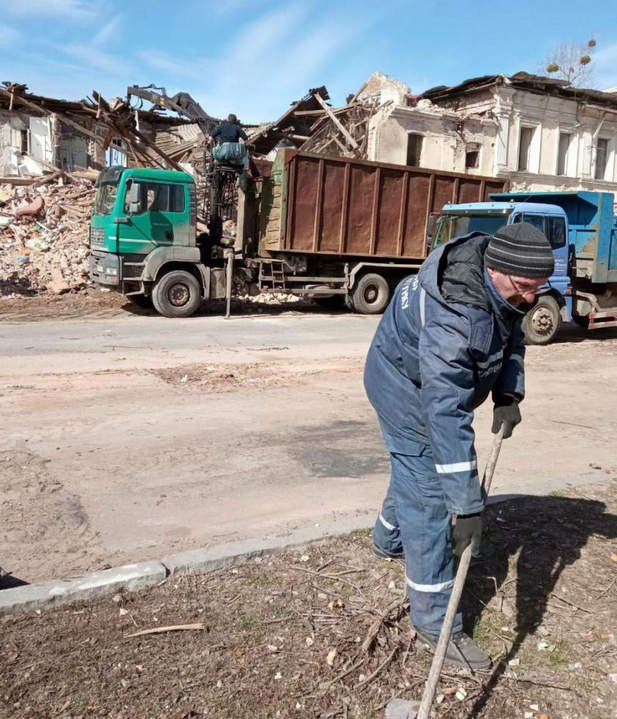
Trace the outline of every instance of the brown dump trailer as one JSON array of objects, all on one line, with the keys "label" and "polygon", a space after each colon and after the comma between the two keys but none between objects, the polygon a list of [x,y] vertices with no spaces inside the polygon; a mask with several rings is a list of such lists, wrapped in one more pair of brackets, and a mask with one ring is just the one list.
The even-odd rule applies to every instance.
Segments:
[{"label": "brown dump trailer", "polygon": [[405,276],[417,270],[426,255],[427,225],[432,214],[438,215],[445,203],[462,203],[488,200],[490,194],[506,190],[506,180],[487,177],[298,152],[291,149],[279,151],[273,165],[261,167],[263,176],[254,198],[246,202],[242,215],[248,222],[243,233],[252,245],[253,266],[258,269],[260,289],[305,294],[329,302],[345,300],[348,306],[362,313],[379,313],[386,307],[395,286]]}]

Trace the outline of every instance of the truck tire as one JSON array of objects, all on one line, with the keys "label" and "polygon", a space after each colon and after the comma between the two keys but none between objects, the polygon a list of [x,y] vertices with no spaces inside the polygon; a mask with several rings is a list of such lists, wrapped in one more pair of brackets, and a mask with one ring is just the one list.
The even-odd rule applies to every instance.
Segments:
[{"label": "truck tire", "polygon": [[556,300],[549,295],[539,297],[536,303],[527,313],[523,319],[522,326],[528,344],[545,345],[554,340],[561,326],[561,318],[559,306]]},{"label": "truck tire", "polygon": [[377,273],[367,273],[359,279],[352,293],[352,300],[354,311],[365,314],[378,314],[383,312],[387,306],[390,298],[390,288],[386,279]]},{"label": "truck tire", "polygon": [[163,275],[155,284],[152,294],[153,305],[159,314],[171,318],[192,316],[197,310],[201,303],[201,288],[199,282],[190,272],[182,270],[173,270]]}]

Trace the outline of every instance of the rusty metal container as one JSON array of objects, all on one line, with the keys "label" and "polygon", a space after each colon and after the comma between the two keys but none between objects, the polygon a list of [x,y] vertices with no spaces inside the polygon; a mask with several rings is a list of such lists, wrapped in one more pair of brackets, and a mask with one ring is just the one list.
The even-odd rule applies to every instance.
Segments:
[{"label": "rusty metal container", "polygon": [[428,217],[433,213],[439,213],[443,205],[449,202],[459,203],[488,200],[490,194],[506,190],[506,180],[472,175],[298,152],[292,149],[278,152],[270,177],[264,179],[260,205],[260,253],[314,253],[341,257],[411,259],[423,259],[426,254],[425,238]]}]

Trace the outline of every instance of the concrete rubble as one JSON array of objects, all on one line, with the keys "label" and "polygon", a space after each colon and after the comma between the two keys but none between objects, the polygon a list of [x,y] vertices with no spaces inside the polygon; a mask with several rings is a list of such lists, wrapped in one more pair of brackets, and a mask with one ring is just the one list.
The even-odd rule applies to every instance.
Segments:
[{"label": "concrete rubble", "polygon": [[88,281],[88,230],[94,191],[93,181],[83,178],[78,178],[67,184],[60,180],[27,186],[0,185],[0,296],[32,295],[47,291],[58,294],[85,287]]}]

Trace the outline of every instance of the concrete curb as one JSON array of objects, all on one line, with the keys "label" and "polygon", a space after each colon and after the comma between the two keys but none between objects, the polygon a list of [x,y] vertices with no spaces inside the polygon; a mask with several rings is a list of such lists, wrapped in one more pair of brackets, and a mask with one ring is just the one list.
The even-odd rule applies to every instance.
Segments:
[{"label": "concrete curb", "polygon": [[18,609],[42,609],[77,600],[89,599],[120,591],[136,591],[159,583],[167,577],[167,569],[161,562],[149,561],[86,574],[79,577],[21,586],[0,591],[0,615],[8,614]]},{"label": "concrete curb", "polygon": [[[255,557],[310,543],[324,541],[356,531],[371,529],[373,524],[373,514],[366,512],[353,517],[337,518],[336,529],[325,530],[317,524],[279,536],[245,540],[165,556],[159,561],[148,561],[85,574],[80,576],[0,590],[0,616],[9,614],[18,610],[42,610],[73,601],[91,599],[123,591],[128,592],[140,590],[160,583],[168,577],[203,573],[242,562]],[[488,505],[531,495],[518,493],[489,496]]]},{"label": "concrete curb", "polygon": [[369,528],[367,516],[362,516],[340,522],[335,531],[324,533],[323,529],[316,525],[283,536],[246,540],[169,555],[160,560],[127,565],[68,578],[0,590],[0,616],[10,614],[19,610],[44,610],[72,601],[92,599],[115,593],[137,591],[160,583],[168,577],[202,573],[248,560],[255,557],[311,542],[326,540],[358,530]]}]

